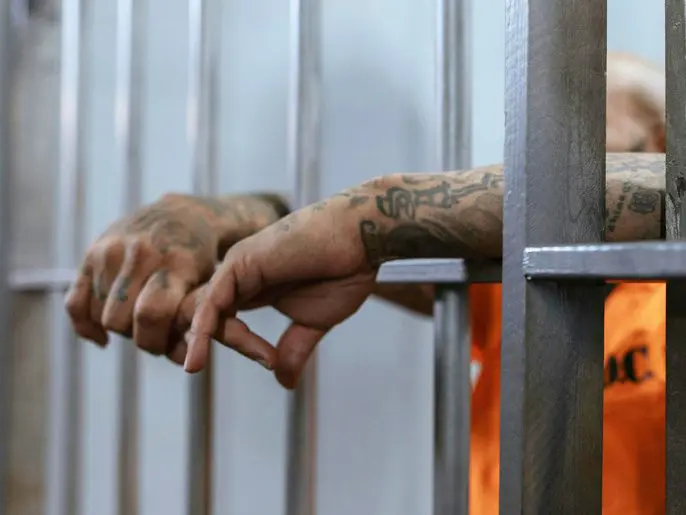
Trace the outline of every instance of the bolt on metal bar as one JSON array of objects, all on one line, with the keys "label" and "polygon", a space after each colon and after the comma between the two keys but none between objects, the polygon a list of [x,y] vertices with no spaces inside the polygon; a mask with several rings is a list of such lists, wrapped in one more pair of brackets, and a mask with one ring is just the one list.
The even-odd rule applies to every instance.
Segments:
[{"label": "bolt on metal bar", "polygon": [[[12,182],[10,154],[13,148],[10,140],[11,128],[11,114],[14,67],[14,45],[11,3],[5,2],[0,8],[0,279],[0,326],[11,332],[12,322],[12,294],[8,278],[10,266],[10,252],[12,243],[11,206],[10,201]],[[12,404],[11,388],[12,380],[12,353],[11,335],[6,335],[6,339],[0,353],[0,507],[0,514],[4,515],[8,512],[7,492],[10,469],[10,458],[9,453]]]},{"label": "bolt on metal bar", "polygon": [[[321,150],[321,85],[322,81],[321,58],[321,0],[290,0],[290,85],[288,142],[289,146],[288,171],[293,182],[294,208],[300,208],[317,200],[320,194]],[[287,462],[286,515],[314,515],[316,508],[315,478],[316,474],[316,421],[317,356],[315,351],[306,367],[297,390],[289,396],[287,418]]]},{"label": "bolt on metal bar", "polygon": [[[684,0],[665,0],[666,135],[666,187],[665,210],[666,236],[668,240],[686,240],[686,206],[683,186],[686,182],[686,120],[683,113],[683,103],[686,98],[686,63],[683,58],[686,53],[686,5]],[[684,373],[686,361],[686,307],[683,300],[686,295],[686,279],[667,282],[666,305],[666,499],[666,514],[671,515],[683,514],[686,510],[686,492],[683,487],[686,471],[686,377]]]},{"label": "bolt on metal bar", "polygon": [[[455,284],[437,287],[434,314],[435,337],[434,378],[434,475],[433,511],[438,515],[468,515],[469,503],[470,408],[471,402],[470,371],[471,344],[469,326],[469,303],[468,286]],[[439,126],[437,155],[440,170],[453,170],[467,168],[471,162],[471,76],[469,23],[471,10],[471,0],[438,0],[436,7],[437,22],[436,26],[437,90]]]},{"label": "bolt on metal bar", "polygon": [[[83,250],[84,190],[84,156],[83,149],[84,129],[87,83],[85,51],[88,37],[87,26],[89,2],[82,0],[63,0],[61,8],[61,65],[58,180],[54,234],[58,235],[56,239],[56,267],[64,269],[75,268]],[[73,515],[78,513],[81,425],[80,393],[82,349],[71,328],[63,306],[64,298],[62,291],[51,294],[53,332],[55,339],[50,346],[50,383],[47,473],[46,515]]]},{"label": "bolt on metal bar", "polygon": [[603,239],[605,199],[605,138],[606,2],[602,0],[507,0],[506,5],[506,131],[503,279],[503,314],[501,389],[505,394],[501,403],[500,468],[500,511],[501,515],[554,513],[561,515],[601,513],[602,455],[604,282],[580,284],[527,281],[523,273],[523,251],[528,245],[600,243]]},{"label": "bolt on metal bar", "polygon": [[[115,133],[118,172],[123,184],[121,214],[126,215],[140,206],[142,201],[142,172],[141,153],[143,116],[142,111],[144,57],[145,0],[117,0],[116,36]],[[139,379],[138,352],[132,342],[117,335],[115,342],[120,355],[119,412],[117,435],[118,440],[117,501],[119,515],[136,515],[139,507],[138,497]]]},{"label": "bolt on metal bar", "polygon": [[[221,0],[189,0],[189,82],[187,112],[188,118],[188,138],[192,156],[193,192],[199,195],[210,195],[218,190],[218,168],[219,136],[217,115],[219,111],[218,80],[221,39]],[[209,365],[203,372],[190,376],[190,428],[188,454],[189,473],[188,478],[188,499],[187,514],[192,515],[208,515],[211,511],[212,465],[211,449],[212,433],[212,359]]]}]

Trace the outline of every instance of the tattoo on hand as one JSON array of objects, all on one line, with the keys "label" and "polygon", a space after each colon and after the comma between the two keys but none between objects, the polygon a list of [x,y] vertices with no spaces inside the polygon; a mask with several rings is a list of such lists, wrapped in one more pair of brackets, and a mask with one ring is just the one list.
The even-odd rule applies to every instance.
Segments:
[{"label": "tattoo on hand", "polygon": [[95,277],[93,281],[93,293],[97,300],[101,301],[105,301],[108,295],[108,293],[103,283],[103,279],[102,275],[98,275],[100,276]]},{"label": "tattoo on hand", "polygon": [[156,271],[156,281],[160,289],[169,289],[169,270],[165,268]]},{"label": "tattoo on hand", "polygon": [[117,299],[120,303],[124,303],[128,301],[128,290],[131,284],[131,277],[124,277],[119,280],[119,283],[117,289]]}]

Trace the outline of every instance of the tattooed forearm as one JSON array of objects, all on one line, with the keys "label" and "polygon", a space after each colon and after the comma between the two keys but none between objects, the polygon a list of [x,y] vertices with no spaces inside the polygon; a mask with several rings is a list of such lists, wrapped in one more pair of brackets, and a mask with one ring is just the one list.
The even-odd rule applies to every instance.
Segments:
[{"label": "tattooed forearm", "polygon": [[[502,253],[503,175],[501,165],[462,172],[450,172],[435,174],[415,174],[387,176],[367,185],[368,196],[374,198],[375,210],[364,209],[365,215],[359,222],[360,235],[370,266],[377,267],[385,261],[401,258],[458,257],[475,259],[500,257]],[[608,154],[607,161],[606,214],[607,240],[612,241],[661,238],[664,215],[664,154]]]}]

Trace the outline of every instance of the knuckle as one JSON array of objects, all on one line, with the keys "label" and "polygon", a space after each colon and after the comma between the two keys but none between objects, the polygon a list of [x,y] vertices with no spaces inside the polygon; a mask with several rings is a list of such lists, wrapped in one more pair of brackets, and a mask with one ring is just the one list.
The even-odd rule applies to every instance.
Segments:
[{"label": "knuckle", "polygon": [[83,318],[86,311],[87,306],[76,296],[70,293],[66,298],[64,302],[64,307],[69,316],[73,319],[78,319]]},{"label": "knuckle", "polygon": [[135,264],[140,262],[144,260],[147,254],[147,247],[144,241],[140,238],[134,238],[129,241],[126,250],[126,255],[127,259],[132,261]]},{"label": "knuckle", "polygon": [[174,314],[172,310],[168,309],[165,305],[157,303],[139,303],[136,307],[134,314],[134,321],[135,323],[144,327],[158,326],[168,324],[172,321]]},{"label": "knuckle", "polygon": [[112,310],[106,310],[102,317],[102,325],[105,330],[111,331],[125,336],[131,333],[131,316],[129,316],[125,313],[115,312]]},{"label": "knuckle", "polygon": [[104,266],[106,270],[110,271],[114,267],[118,267],[123,258],[125,250],[125,245],[122,239],[118,237],[114,238],[108,238],[100,243],[97,253],[100,257],[99,261]]}]

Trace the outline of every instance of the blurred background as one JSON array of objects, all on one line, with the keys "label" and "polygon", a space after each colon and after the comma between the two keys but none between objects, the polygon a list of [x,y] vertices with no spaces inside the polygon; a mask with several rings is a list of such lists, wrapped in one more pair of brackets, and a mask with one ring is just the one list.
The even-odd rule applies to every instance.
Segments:
[{"label": "blurred background", "polygon": [[[328,337],[319,350],[317,512],[323,515],[428,515],[431,510],[432,324],[377,302],[369,302],[362,311]],[[433,3],[407,0],[323,0],[323,196],[385,172],[432,170],[436,137],[435,68],[436,7]],[[286,0],[225,0],[222,13],[219,124],[221,192],[291,191],[286,167],[289,58],[289,6]],[[57,184],[60,59],[60,0],[10,0],[19,49],[11,106],[12,181],[10,194],[12,218],[11,266],[13,270],[54,269],[55,247],[71,228],[54,230],[55,200],[60,193]],[[218,348],[214,362],[213,506],[220,515],[264,515],[284,512],[286,395],[270,375],[229,351]],[[143,94],[143,201],[151,202],[167,191],[191,191],[192,165],[187,133],[188,49],[188,6],[186,0],[148,0],[146,19],[146,82]],[[13,347],[10,445],[10,515],[44,514],[49,397],[49,349],[55,335],[46,293],[17,293],[12,296],[14,314],[5,344]],[[139,452],[139,514],[185,515],[188,492],[189,379],[179,367],[140,353]],[[114,125],[116,4],[113,0],[86,0],[88,86],[83,98],[87,112],[84,240],[93,240],[119,215],[126,188],[118,168]],[[115,351],[83,344],[81,457],[79,515],[115,515],[119,369]],[[504,0],[474,1],[471,16],[472,83],[473,163],[477,165],[502,161],[504,128]],[[664,50],[664,3],[650,0],[609,0],[608,49],[633,52],[661,64]],[[263,336],[273,340],[285,326],[284,319],[269,309],[245,316]]]}]

